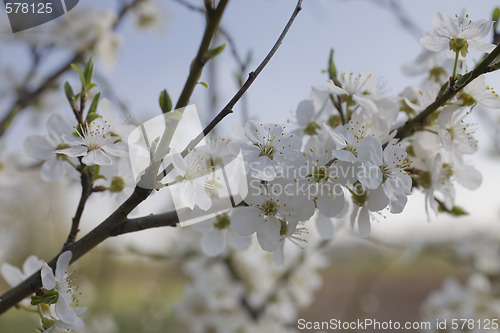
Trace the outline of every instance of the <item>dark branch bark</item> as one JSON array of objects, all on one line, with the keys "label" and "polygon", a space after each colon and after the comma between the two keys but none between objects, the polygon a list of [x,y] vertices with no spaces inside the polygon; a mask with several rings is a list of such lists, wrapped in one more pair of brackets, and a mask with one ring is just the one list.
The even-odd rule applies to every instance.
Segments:
[{"label": "dark branch bark", "polygon": [[417,125],[425,123],[425,119],[437,110],[466,86],[475,79],[481,75],[491,71],[494,69],[490,66],[496,57],[500,55],[500,44],[498,44],[494,50],[486,57],[483,60],[474,70],[462,76],[466,78],[466,82],[461,82],[459,80],[450,86],[443,95],[439,97],[423,111],[414,118],[407,121],[407,123],[398,130],[396,137],[401,139],[412,134]]}]

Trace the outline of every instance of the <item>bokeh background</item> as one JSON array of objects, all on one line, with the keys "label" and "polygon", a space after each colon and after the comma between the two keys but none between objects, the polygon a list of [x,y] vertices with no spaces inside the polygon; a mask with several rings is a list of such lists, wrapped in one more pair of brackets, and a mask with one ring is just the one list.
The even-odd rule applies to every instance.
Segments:
[{"label": "bokeh background", "polygon": [[[474,113],[481,150],[474,157],[475,166],[483,173],[483,185],[475,192],[457,188],[457,203],[468,211],[469,215],[458,218],[445,215],[428,219],[425,212],[423,195],[412,195],[404,212],[396,216],[381,216],[373,226],[372,236],[367,240],[358,239],[344,221],[338,221],[336,237],[326,251],[331,263],[322,273],[323,285],[316,293],[315,301],[298,317],[314,320],[368,316],[382,320],[416,321],[421,317],[420,306],[430,292],[439,288],[448,275],[463,280],[468,272],[467,267],[448,258],[446,249],[471,235],[500,234],[498,185],[499,164],[497,128],[498,114],[485,110]],[[371,0],[305,0],[302,10],[281,48],[238,106],[217,130],[221,134],[230,134],[233,126],[251,118],[266,122],[286,123],[300,101],[308,98],[312,87],[321,85],[326,79],[324,72],[331,47],[335,50],[335,62],[339,71],[374,70],[388,95],[396,95],[409,85],[417,84],[424,78],[404,76],[401,71],[402,65],[416,58],[422,49],[418,38],[431,30],[431,18],[439,10],[451,16],[466,9],[472,20],[489,18],[498,1],[446,0],[399,1]],[[76,266],[86,291],[81,304],[88,298],[96,324],[88,323],[88,332],[98,332],[106,326],[110,332],[175,332],[185,330],[171,311],[186,282],[180,263],[169,258],[169,246],[178,231],[170,229],[161,229],[110,240],[79,261]],[[179,95],[201,38],[204,26],[203,15],[174,0],[160,0],[159,20],[152,30],[138,28],[135,16],[125,17],[117,30],[120,40],[115,59],[96,59],[97,78],[104,95],[136,124],[159,114],[158,93],[166,88],[174,99]],[[57,183],[44,183],[28,189],[20,188],[9,196],[23,199],[2,205],[0,221],[0,262],[6,261],[19,266],[27,256],[34,253],[46,260],[59,250],[78,200],[79,185],[62,181]],[[295,5],[292,0],[232,0],[220,24],[232,39],[240,58],[249,60],[246,73],[255,68],[275,42]],[[24,38],[47,38],[52,26],[70,18],[68,14],[42,27],[25,32],[22,39],[8,30],[6,13],[0,9],[0,115],[5,111],[31,60]],[[210,84],[210,90],[198,85],[192,100],[206,124],[238,89],[238,66],[229,47],[205,70],[201,80]],[[4,155],[23,154],[22,144],[27,135],[44,133],[46,119],[51,112],[68,113],[61,86],[55,86],[43,101],[17,117],[3,140]],[[82,223],[82,232],[88,231],[116,207],[112,198],[100,196],[91,200]],[[31,332],[37,324],[36,317],[30,322],[24,312],[13,310],[0,317],[0,332]],[[93,7],[103,10],[115,10],[120,1],[82,0],[75,11]],[[68,57],[68,51],[57,51],[40,69],[39,76],[49,73]],[[500,89],[500,75],[492,74],[486,79],[492,86]],[[68,71],[59,81],[69,80],[77,86],[77,77]],[[418,249],[429,243],[442,245],[423,252]],[[23,177],[35,180],[40,172],[34,170]],[[6,284],[0,279],[0,292],[7,290]],[[186,1],[200,7],[201,1]],[[154,208],[145,205],[142,213]],[[220,35],[220,44],[227,41]]]}]

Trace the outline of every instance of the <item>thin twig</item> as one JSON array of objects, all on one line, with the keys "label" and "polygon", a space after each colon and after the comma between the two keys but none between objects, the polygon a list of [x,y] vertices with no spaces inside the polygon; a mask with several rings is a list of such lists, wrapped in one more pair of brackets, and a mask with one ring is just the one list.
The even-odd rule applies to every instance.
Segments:
[{"label": "thin twig", "polygon": [[[243,85],[228,103],[210,123],[199,133],[197,137],[190,142],[181,154],[184,157],[202,141],[205,136],[227,116],[233,112],[232,110],[235,105],[242,97],[250,87],[258,76],[269,62],[279,48],[296,17],[302,8],[302,0],[299,0],[289,20],[274,46],[256,69],[255,71],[249,73],[249,76]],[[158,178],[159,181],[168,174],[173,168],[172,164],[170,164],[160,174]]]}]

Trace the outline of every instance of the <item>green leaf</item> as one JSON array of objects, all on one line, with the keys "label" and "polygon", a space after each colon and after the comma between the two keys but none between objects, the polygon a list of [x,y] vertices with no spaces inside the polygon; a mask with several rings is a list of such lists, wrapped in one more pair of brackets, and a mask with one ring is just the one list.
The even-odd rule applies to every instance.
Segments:
[{"label": "green leaf", "polygon": [[66,80],[64,87],[65,93],[68,100],[69,101],[71,102],[74,98],[74,92],[70,84]]},{"label": "green leaf", "polygon": [[208,89],[209,87],[207,83],[201,81],[197,82],[197,83],[203,86]]},{"label": "green leaf", "polygon": [[90,91],[92,88],[97,87],[97,84],[93,83],[90,83],[88,86],[87,84],[86,91]]},{"label": "green leaf", "polygon": [[492,16],[492,21],[494,21],[497,25],[500,20],[500,7],[496,7],[493,11]]},{"label": "green leaf", "polygon": [[[94,62],[92,57],[91,57],[84,67],[84,71],[83,73],[85,78],[85,82],[88,84],[86,86],[91,84],[92,82],[94,71]],[[91,89],[87,89],[87,91],[89,90]]]},{"label": "green leaf", "polygon": [[160,93],[159,103],[163,113],[166,113],[171,111],[172,109],[172,101],[166,89]]},{"label": "green leaf", "polygon": [[96,112],[100,97],[101,93],[97,93],[94,97],[88,113],[86,119],[86,121],[90,123],[91,122],[96,119],[100,117]]},{"label": "green leaf", "polygon": [[42,297],[36,296],[32,296],[31,299],[31,305],[38,305],[42,303],[43,303],[43,301]]},{"label": "green leaf", "polygon": [[213,58],[214,58],[222,52],[225,48],[226,44],[223,44],[219,46],[208,50],[205,54],[204,57],[206,60],[207,61]]},{"label": "green leaf", "polygon": [[74,64],[71,64],[71,66],[79,75],[82,83],[82,87],[86,87],[87,85],[86,80],[84,74],[78,66]]},{"label": "green leaf", "polygon": [[469,213],[464,209],[458,206],[453,206],[452,209],[448,209],[442,202],[438,200],[439,205],[438,208],[438,212],[442,212],[450,214],[452,216],[458,217],[461,216],[469,215]]},{"label": "green leaf", "polygon": [[75,97],[74,92],[69,82],[66,82],[64,86],[65,93],[68,100],[73,110],[77,110],[78,108]]},{"label": "green leaf", "polygon": [[439,98],[445,94],[445,93],[448,89],[450,84],[449,85],[449,81],[448,81],[442,85],[438,93],[437,98]]},{"label": "green leaf", "polygon": [[458,79],[454,87],[455,89],[459,89],[470,83],[468,82],[472,76],[472,72],[470,72],[463,75],[457,75]]},{"label": "green leaf", "polygon": [[59,297],[59,292],[55,290],[51,291],[45,291],[43,296],[40,298],[42,298],[42,302],[46,304],[55,304],[57,301]]}]

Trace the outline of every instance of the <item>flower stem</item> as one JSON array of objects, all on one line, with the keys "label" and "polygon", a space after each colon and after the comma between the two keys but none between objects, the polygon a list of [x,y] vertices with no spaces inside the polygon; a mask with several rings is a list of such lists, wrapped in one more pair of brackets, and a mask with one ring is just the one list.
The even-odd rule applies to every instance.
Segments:
[{"label": "flower stem", "polygon": [[453,71],[452,77],[453,83],[456,79],[456,71],[458,63],[459,53],[459,51],[456,51],[454,66]]}]

